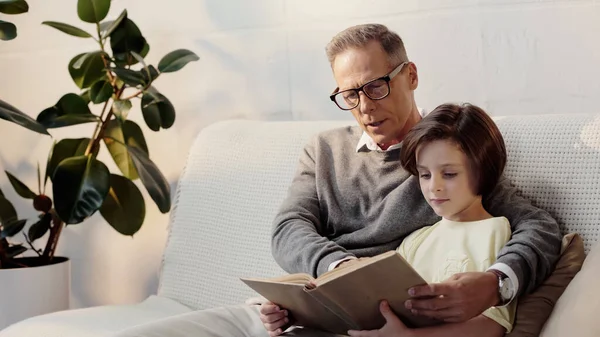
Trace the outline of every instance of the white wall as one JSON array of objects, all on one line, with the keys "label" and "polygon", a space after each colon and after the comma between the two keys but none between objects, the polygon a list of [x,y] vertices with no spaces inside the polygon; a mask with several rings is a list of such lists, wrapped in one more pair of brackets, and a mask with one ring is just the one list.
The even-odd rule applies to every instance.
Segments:
[{"label": "white wall", "polygon": [[[600,101],[600,68],[597,64],[600,54],[600,1],[438,0],[260,0],[181,0],[168,2],[153,0],[114,0],[110,16],[115,18],[124,7],[149,41],[151,50],[147,60],[156,64],[163,55],[176,48],[187,48],[196,52],[202,60],[157,81],[157,87],[174,103],[178,114],[175,126],[158,134],[144,128],[152,157],[174,187],[195,133],[210,123],[229,118],[269,119],[349,119],[349,115],[335,108],[327,96],[335,86],[324,53],[324,46],[336,32],[350,25],[367,22],[380,22],[399,32],[404,39],[410,57],[418,66],[421,80],[417,95],[418,105],[431,108],[444,101],[470,101],[486,108],[492,115],[597,112]],[[73,259],[72,307],[136,302],[156,290],[160,256],[165,243],[168,215],[161,215],[148,197],[147,216],[143,228],[133,239],[120,236],[97,215],[85,223],[66,228],[58,252]],[[93,42],[68,36],[40,24],[44,20],[62,21],[91,29],[77,20],[75,0],[30,0],[30,14],[5,18],[18,24],[19,38],[10,42],[0,42],[0,96],[34,117],[45,108],[54,104],[63,94],[77,89],[69,77],[66,65],[75,54],[96,48]],[[37,160],[43,164],[52,140],[0,120],[0,168],[16,174],[31,186],[35,186]],[[15,196],[5,176],[0,175],[0,187],[16,204],[21,215],[34,216],[28,203]],[[72,129],[52,130],[56,138],[87,136],[92,132],[88,125]],[[145,125],[137,109],[129,115],[141,125]]]}]

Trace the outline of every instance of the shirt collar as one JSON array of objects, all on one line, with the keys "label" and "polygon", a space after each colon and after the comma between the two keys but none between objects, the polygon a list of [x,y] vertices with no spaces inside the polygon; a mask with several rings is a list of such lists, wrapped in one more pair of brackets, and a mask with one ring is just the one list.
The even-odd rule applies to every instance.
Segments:
[{"label": "shirt collar", "polygon": [[[389,147],[385,151],[381,149],[378,145],[367,133],[363,131],[356,148],[356,152],[359,152],[365,148],[370,151],[374,151],[383,152],[390,151],[401,147],[401,143],[395,144]],[[418,108],[421,117],[424,117],[427,113],[425,109]]]},{"label": "shirt collar", "polygon": [[384,152],[393,150],[399,148],[401,145],[401,143],[395,144],[390,146],[385,150],[381,149],[377,143],[365,132],[363,130],[363,132],[359,141],[356,148],[356,152],[360,152],[362,150],[366,148],[367,150],[372,151]]}]

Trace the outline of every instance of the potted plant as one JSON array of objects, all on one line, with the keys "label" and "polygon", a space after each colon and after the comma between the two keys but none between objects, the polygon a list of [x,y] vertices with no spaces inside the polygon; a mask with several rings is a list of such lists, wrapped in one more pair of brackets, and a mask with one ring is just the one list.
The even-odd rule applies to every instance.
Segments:
[{"label": "potted plant", "polygon": [[[135,23],[129,18],[126,9],[115,20],[106,20],[112,0],[77,0],[77,13],[80,20],[92,25],[93,35],[86,30],[56,21],[46,21],[41,23],[75,37],[96,40],[98,50],[75,55],[68,64],[68,71],[80,92],[64,94],[54,105],[42,111],[34,120],[6,102],[0,101],[0,117],[42,134],[49,134],[48,130],[91,122],[95,127],[89,138],[55,140],[42,173],[38,164],[38,185],[35,192],[9,172],[5,172],[12,186],[20,197],[31,199],[40,216],[29,227],[26,219],[20,219],[12,205],[0,190],[0,288],[6,290],[0,303],[0,327],[33,315],[68,308],[69,262],[67,258],[54,256],[62,230],[66,225],[79,224],[98,211],[110,226],[122,234],[132,236],[140,229],[144,221],[146,207],[142,193],[134,181],[139,180],[162,213],[168,213],[171,206],[170,185],[151,159],[142,128],[127,118],[134,101],[138,101],[147,127],[153,131],[170,128],[175,122],[175,110],[171,102],[152,85],[163,74],[180,70],[188,63],[200,59],[190,50],[179,49],[164,55],[156,67],[145,62],[150,46]],[[107,149],[120,172],[113,174],[97,156],[103,149]],[[57,295],[67,294],[65,299],[48,300],[48,294]],[[14,310],[17,303],[19,308],[28,303],[33,304],[31,310]],[[100,113],[93,114],[90,105],[101,105]],[[17,233],[22,233],[25,242],[14,242]],[[61,303],[62,307],[52,306],[41,309],[48,302]],[[32,276],[33,270],[43,270],[44,276]],[[36,256],[20,257],[26,251],[30,251]],[[24,0],[0,0],[21,4]],[[47,183],[51,183],[51,198],[47,190]],[[7,298],[6,293],[14,294],[15,298]],[[24,273],[22,278],[15,276],[18,272]],[[46,242],[38,248],[44,237]]]}]

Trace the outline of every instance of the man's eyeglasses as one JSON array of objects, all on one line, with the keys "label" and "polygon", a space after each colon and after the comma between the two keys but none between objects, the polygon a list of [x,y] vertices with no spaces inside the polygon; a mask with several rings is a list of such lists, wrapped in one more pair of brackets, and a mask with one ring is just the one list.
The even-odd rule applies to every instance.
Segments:
[{"label": "man's eyeglasses", "polygon": [[390,92],[390,86],[389,82],[403,69],[403,67],[410,62],[407,61],[400,64],[396,68],[386,75],[363,84],[361,87],[353,89],[348,89],[340,92],[338,87],[330,96],[330,98],[341,110],[351,110],[357,107],[360,102],[360,97],[359,93],[362,91],[366,96],[373,100],[380,100],[388,96]]}]

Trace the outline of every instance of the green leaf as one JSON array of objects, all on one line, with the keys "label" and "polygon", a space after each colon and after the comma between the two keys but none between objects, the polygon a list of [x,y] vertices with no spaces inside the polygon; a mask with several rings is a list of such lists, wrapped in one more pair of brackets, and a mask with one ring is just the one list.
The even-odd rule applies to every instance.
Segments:
[{"label": "green leaf", "polygon": [[98,118],[96,115],[92,114],[85,100],[78,95],[73,93],[68,93],[61,97],[55,106],[43,110],[37,117],[37,121],[47,128],[56,128],[91,122],[98,122]]},{"label": "green leaf", "polygon": [[90,23],[98,23],[104,19],[107,15],[110,8],[111,0],[78,0],[77,7],[77,11],[79,18],[83,21]]},{"label": "green leaf", "polygon": [[144,68],[147,68],[147,66],[145,62],[144,61],[144,57],[137,53],[138,52],[132,51],[131,50],[131,54],[137,61],[137,62],[141,63]]},{"label": "green leaf", "polygon": [[89,104],[91,102],[90,91],[89,89],[85,89],[79,96],[87,103],[85,104]]},{"label": "green leaf", "polygon": [[110,35],[110,42],[113,55],[117,65],[122,67],[126,65],[132,65],[138,63],[137,59],[129,52],[135,52],[144,57],[146,56],[149,50],[149,46],[145,38],[144,38],[136,24],[128,18],[124,18],[118,26]]},{"label": "green leaf", "polygon": [[124,121],[126,120],[129,112],[132,107],[132,104],[130,100],[118,100],[113,102],[113,112],[117,117],[119,120]]},{"label": "green leaf", "polygon": [[111,70],[117,75],[117,77],[125,83],[129,85],[134,87],[141,86],[145,86],[145,82],[144,77],[140,72],[128,69],[120,68],[115,68]]},{"label": "green leaf", "polygon": [[105,38],[111,35],[114,31],[121,23],[123,20],[127,18],[127,11],[128,10],[124,9],[116,20],[107,21],[100,24],[100,28],[102,35],[101,33],[102,38]]},{"label": "green leaf", "polygon": [[161,127],[168,130],[175,122],[175,109],[171,102],[163,95],[157,92],[145,92],[142,97],[141,104],[141,108],[145,122],[152,131],[159,131]]},{"label": "green leaf", "polygon": [[141,128],[135,122],[127,120],[123,124],[118,120],[114,119],[108,122],[103,139],[110,153],[123,175],[129,179],[134,180],[138,178],[138,174],[130,155],[127,146],[135,147],[141,149],[148,156],[148,148]]},{"label": "green leaf", "polygon": [[7,248],[7,256],[12,259],[21,254],[29,250],[21,245],[13,245]]},{"label": "green leaf", "polygon": [[169,72],[174,72],[179,70],[184,67],[188,63],[194,61],[198,61],[199,57],[191,51],[184,49],[179,49],[169,53],[163,57],[160,61],[158,65],[158,69],[162,72],[166,73]]},{"label": "green leaf", "polygon": [[8,41],[13,39],[16,38],[17,34],[17,27],[12,23],[0,20],[0,40]]},{"label": "green leaf", "polygon": [[32,242],[44,236],[50,228],[52,217],[51,213],[45,213],[39,221],[30,226],[28,230],[28,239]]},{"label": "green leaf", "polygon": [[61,111],[55,108],[48,108],[41,113],[38,117],[39,121],[43,123],[47,128],[57,128],[98,121],[98,117],[94,115],[73,114],[67,115],[61,115]]},{"label": "green leaf", "polygon": [[75,224],[80,223],[93,214],[100,208],[109,191],[110,185],[110,174],[108,168],[101,162],[95,159],[92,155],[73,157],[63,160],[57,167],[54,174],[53,189],[53,193],[55,205],[55,209],[59,217],[67,224]]},{"label": "green leaf", "polygon": [[128,145],[128,151],[131,156],[133,163],[143,184],[161,212],[165,213],[169,212],[171,204],[170,193],[170,185],[158,168],[150,159],[148,155],[142,149]]},{"label": "green leaf", "polygon": [[4,1],[0,2],[0,13],[2,13],[12,15],[20,14],[28,12],[29,7],[26,1],[24,0],[13,0],[11,1]]},{"label": "green leaf", "polygon": [[108,195],[100,209],[100,213],[111,226],[120,233],[124,235],[132,236],[139,231],[144,221],[145,215],[145,203],[142,194],[134,183],[130,180],[122,176],[111,174],[110,181],[111,188]]},{"label": "green leaf", "polygon": [[15,220],[17,221],[12,221],[4,224],[3,229],[0,234],[0,239],[3,239],[7,237],[11,237],[21,232],[26,224],[27,220]]},{"label": "green leaf", "polygon": [[0,118],[19,125],[33,131],[37,132],[41,134],[50,135],[47,130],[45,126],[41,124],[34,119],[19,110],[6,102],[0,100]]},{"label": "green leaf", "polygon": [[[146,69],[140,71],[143,77],[145,83],[147,84],[151,83],[158,78],[159,74],[158,70],[152,65],[151,65],[147,67],[147,71]],[[149,72],[150,76],[149,78],[148,74]]]},{"label": "green leaf", "polygon": [[51,150],[51,154],[48,159],[46,170],[46,178],[50,178],[53,182],[53,177],[57,166],[64,160],[68,158],[82,156],[85,152],[90,141],[90,138],[79,138],[77,139],[64,139],[55,144]]},{"label": "green leaf", "polygon": [[77,58],[77,59],[72,65],[73,69],[80,70],[83,65],[83,64],[91,54],[92,53],[83,53],[85,54],[81,54],[81,56]]},{"label": "green leaf", "polygon": [[78,37],[87,38],[92,38],[93,36],[87,32],[81,29],[65,23],[50,21],[45,21],[41,24],[47,25],[54,28],[59,30],[67,34]]},{"label": "green leaf", "polygon": [[101,80],[92,85],[90,89],[90,98],[92,102],[96,104],[106,102],[112,96],[113,92],[113,88],[109,81]]},{"label": "green leaf", "polygon": [[8,224],[17,220],[17,214],[15,209],[11,202],[4,198],[5,197],[0,197],[0,224],[4,225]]},{"label": "green leaf", "polygon": [[[95,51],[97,52],[83,53],[76,56],[71,60],[68,67],[70,75],[77,86],[81,89],[89,88],[93,84],[104,77],[106,76],[105,67],[103,59],[103,55],[107,55],[101,51]],[[80,61],[81,65],[77,64],[78,67],[75,67],[76,63],[83,57],[85,58]]]},{"label": "green leaf", "polygon": [[145,57],[148,55],[150,48],[149,44],[146,41],[142,49],[139,53],[140,56]]},{"label": "green leaf", "polygon": [[13,175],[7,171],[5,171],[8,177],[11,184],[15,190],[21,197],[29,199],[32,199],[36,197],[36,194],[32,191],[23,183]]}]

